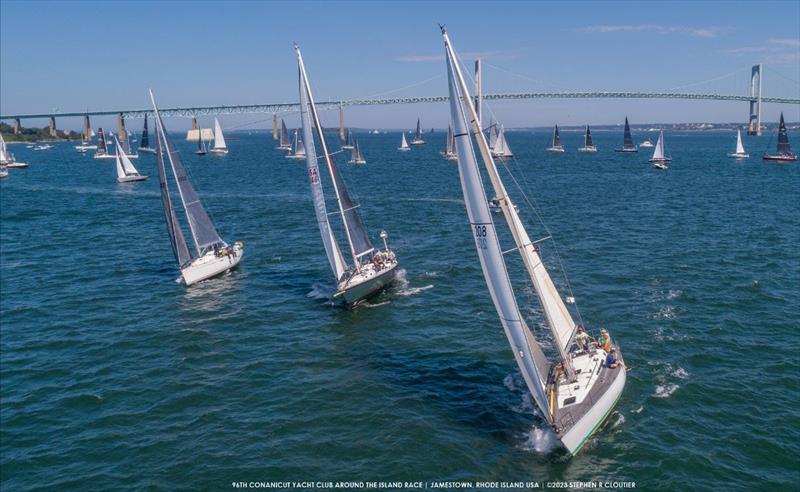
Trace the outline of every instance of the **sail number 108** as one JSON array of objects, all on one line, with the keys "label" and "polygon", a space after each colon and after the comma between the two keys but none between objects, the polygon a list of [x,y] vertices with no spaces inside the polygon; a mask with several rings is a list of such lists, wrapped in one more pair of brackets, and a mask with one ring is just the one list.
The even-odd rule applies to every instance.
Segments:
[{"label": "sail number 108", "polygon": [[485,225],[475,225],[474,227],[476,242],[478,247],[482,249],[487,249],[486,235],[487,237],[487,230]]}]

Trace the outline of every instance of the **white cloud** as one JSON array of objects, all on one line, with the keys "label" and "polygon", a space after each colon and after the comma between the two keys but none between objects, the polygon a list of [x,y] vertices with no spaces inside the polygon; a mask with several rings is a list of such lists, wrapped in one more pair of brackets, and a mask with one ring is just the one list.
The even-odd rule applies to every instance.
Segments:
[{"label": "white cloud", "polygon": [[796,65],[800,60],[800,40],[793,38],[771,38],[759,46],[749,46],[730,49],[724,51],[725,53],[733,55],[748,55],[757,54],[761,57],[760,61],[764,63],[781,65],[786,64]]},{"label": "white cloud", "polygon": [[675,26],[668,26],[649,24],[641,24],[639,25],[600,25],[583,27],[577,30],[581,32],[597,33],[632,32],[651,32],[659,34],[684,34],[696,37],[709,38],[717,37],[726,28],[718,27],[697,27]]}]

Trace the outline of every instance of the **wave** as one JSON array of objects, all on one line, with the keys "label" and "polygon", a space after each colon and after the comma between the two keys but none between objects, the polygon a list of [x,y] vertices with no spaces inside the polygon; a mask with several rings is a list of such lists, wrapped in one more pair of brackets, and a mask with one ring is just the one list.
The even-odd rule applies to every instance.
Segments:
[{"label": "wave", "polygon": [[672,383],[666,383],[668,384],[658,385],[657,384],[654,395],[657,398],[667,398],[673,394],[679,387],[679,385]]},{"label": "wave", "polygon": [[518,446],[524,450],[544,454],[550,453],[560,447],[560,443],[559,440],[553,431],[549,428],[540,428],[534,426],[530,431],[526,433],[526,440]]}]

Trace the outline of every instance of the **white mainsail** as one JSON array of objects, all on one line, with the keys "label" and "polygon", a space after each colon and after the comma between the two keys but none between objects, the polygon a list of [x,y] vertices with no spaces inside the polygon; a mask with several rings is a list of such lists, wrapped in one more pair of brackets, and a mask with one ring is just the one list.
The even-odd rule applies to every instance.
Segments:
[{"label": "white mainsail", "polygon": [[509,157],[513,155],[508,145],[504,135],[504,127],[501,125],[500,129],[497,134],[495,145],[491,149],[496,156],[505,157]]},{"label": "white mainsail", "polygon": [[[309,86],[305,73],[302,57],[298,47],[296,46],[299,70],[300,111],[305,145],[307,171],[311,188],[315,211],[326,254],[337,282],[341,279],[348,267],[344,259],[338,244],[333,234],[331,226],[328,220],[328,214],[321,182],[315,144],[313,136],[314,125],[311,120],[318,121]],[[324,134],[317,128],[322,150],[327,160],[329,159]]]},{"label": "white mainsail", "polygon": [[741,129],[737,130],[737,138],[736,153],[739,154],[746,154],[745,150],[743,146],[741,135]]},{"label": "white mainsail", "polygon": [[0,164],[6,164],[12,161],[9,153],[5,141],[0,133]]},{"label": "white mainsail", "polygon": [[400,149],[408,149],[410,148],[405,137],[405,132],[403,132],[402,135],[401,144]]},{"label": "white mainsail", "polygon": [[654,150],[651,160],[665,160],[664,145],[664,139],[663,130],[659,133],[659,137]]},{"label": "white mainsail", "polygon": [[222,130],[219,121],[215,116],[214,121],[215,126],[214,129],[214,149],[227,149],[226,144]]},{"label": "white mainsail", "polygon": [[116,157],[117,175],[119,179],[132,175],[138,175],[139,173],[137,169],[133,165],[128,155],[124,152],[116,135],[114,138],[117,150]]}]

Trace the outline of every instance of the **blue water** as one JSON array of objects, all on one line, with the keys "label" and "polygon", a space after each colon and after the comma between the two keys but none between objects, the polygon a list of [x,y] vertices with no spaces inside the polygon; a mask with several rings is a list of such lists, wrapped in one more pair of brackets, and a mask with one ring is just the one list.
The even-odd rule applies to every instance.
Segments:
[{"label": "blue water", "polygon": [[[800,385],[798,381],[800,268],[800,164],[767,164],[757,157],[768,147],[768,136],[744,141],[753,158],[739,163],[723,156],[734,148],[734,133],[667,133],[667,146],[675,158],[668,172],[657,172],[646,162],[649,152],[627,155],[610,152],[622,139],[618,133],[595,132],[598,155],[577,154],[581,134],[563,132],[566,155],[545,154],[549,132],[509,132],[507,138],[517,157],[508,167],[546,219],[588,327],[606,326],[621,345],[631,372],[617,411],[577,458],[569,459],[556,448],[532,406],[489,298],[466,220],[456,165],[438,157],[445,134],[428,135],[429,144],[399,154],[399,134],[357,135],[369,163],[356,169],[337,156],[374,240],[384,227],[405,271],[397,287],[352,312],[331,307],[324,298],[334,287],[317,231],[303,163],[284,159],[266,134],[231,133],[230,155],[195,157],[182,141],[187,165],[224,239],[243,241],[247,251],[238,271],[188,289],[180,283],[167,239],[153,156],[142,156],[136,164],[149,181],[119,186],[111,161],[91,160],[63,142],[47,153],[12,146],[19,159],[32,163],[0,183],[0,398],[2,402],[0,442],[3,489],[227,489],[234,480],[629,480],[641,489],[738,490],[792,488],[800,481]],[[519,258],[508,255],[522,307],[538,334],[543,330],[536,298],[521,282]],[[521,207],[534,238],[546,235],[529,208]],[[548,254],[559,287],[565,286],[551,250]]]}]

